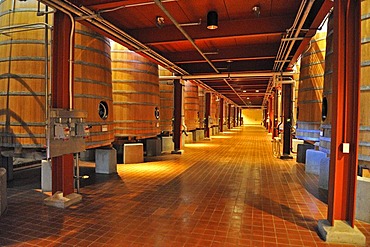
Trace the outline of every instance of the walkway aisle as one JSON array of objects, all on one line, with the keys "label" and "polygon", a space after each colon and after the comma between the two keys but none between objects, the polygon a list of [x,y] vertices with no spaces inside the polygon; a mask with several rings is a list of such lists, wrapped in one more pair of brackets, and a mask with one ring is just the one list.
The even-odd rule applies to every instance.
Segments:
[{"label": "walkway aisle", "polygon": [[[110,176],[96,176],[95,183],[82,188],[83,203],[64,210],[42,206],[42,199],[46,196],[34,190],[9,189],[9,208],[6,216],[0,218],[0,241],[1,245],[30,246],[211,246],[332,246],[320,240],[315,230],[318,220],[326,218],[326,204],[320,201],[317,189],[318,177],[305,175],[303,166],[292,160],[284,161],[272,157],[270,140],[262,127],[244,127],[234,129],[219,136],[213,137],[211,141],[187,145],[184,155],[167,155],[153,158],[144,164],[119,165],[118,175]],[[370,225],[358,222],[357,226],[366,234],[370,247]]]}]

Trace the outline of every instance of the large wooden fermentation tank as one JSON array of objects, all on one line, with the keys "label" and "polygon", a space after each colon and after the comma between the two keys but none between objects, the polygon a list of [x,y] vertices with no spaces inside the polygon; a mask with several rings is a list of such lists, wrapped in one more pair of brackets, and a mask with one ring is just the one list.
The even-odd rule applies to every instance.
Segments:
[{"label": "large wooden fermentation tank", "polygon": [[[360,85],[361,83],[360,92],[360,106],[359,104],[360,112],[360,124],[358,158],[359,165],[364,165],[370,168],[370,114],[368,110],[370,99],[370,84],[369,80],[370,74],[370,31],[370,1],[366,0],[361,2],[361,14],[362,18],[361,23],[361,60]],[[333,69],[333,21],[333,16],[330,16],[328,24],[327,49],[325,78],[324,89],[323,112],[323,121],[322,125],[323,135],[320,139],[320,150],[330,154],[331,132],[332,112],[336,110],[333,107],[332,87],[333,83],[332,77]]]},{"label": "large wooden fermentation tank", "polygon": [[159,89],[158,66],[144,57],[134,52],[115,42],[112,42],[112,49],[111,53],[112,59],[113,104],[114,118],[114,132],[116,138],[124,138],[143,139],[158,136],[161,131],[159,125],[159,108],[160,102]]},{"label": "large wooden fermentation tank", "polygon": [[185,80],[184,101],[184,108],[185,124],[187,128],[187,131],[191,131],[196,130],[199,126],[199,115],[200,117],[199,108],[199,107],[198,85],[195,83],[189,80]]},{"label": "large wooden fermentation tank", "polygon": [[110,40],[98,34],[76,22],[75,43],[74,74],[75,79],[74,90],[74,102],[75,108],[86,111],[87,115],[86,123],[90,126],[90,135],[86,140],[86,148],[92,148],[110,145],[114,141],[113,124],[113,110],[112,87],[111,56],[110,58]]},{"label": "large wooden fermentation tank", "polygon": [[331,128],[332,111],[335,109],[332,109],[332,94],[333,62],[333,16],[331,15],[328,22],[328,29],[326,41],[327,46],[326,49],[326,53],[325,64],[326,62],[325,71],[325,75],[323,95],[322,112],[322,123],[321,125],[322,135],[320,138],[320,144],[319,149],[327,153],[330,153]]},{"label": "large wooden fermentation tank", "polygon": [[[172,121],[173,117],[174,105],[174,84],[173,80],[161,80],[159,81],[160,103],[160,129],[163,135],[164,134],[171,134],[173,130]],[[172,76],[172,72],[166,69],[161,66],[158,66],[159,72],[159,76]]]},{"label": "large wooden fermentation tank", "polygon": [[359,156],[358,154],[359,165],[365,165],[370,168],[370,113],[369,109],[370,99],[370,37],[370,0],[366,0],[361,2],[361,64],[360,81],[361,79],[360,98],[360,120],[359,143]]},{"label": "large wooden fermentation tank", "polygon": [[[10,31],[5,35],[0,35],[0,53],[3,58],[0,61],[0,109],[1,135],[0,146],[13,148],[17,147],[28,148],[45,148],[46,141],[45,137],[46,113],[46,81],[45,76],[50,58],[46,53],[50,54],[50,37],[45,38],[45,26],[40,24],[45,21],[43,16],[37,16],[37,0],[19,1],[13,1],[9,0],[0,2],[0,8],[7,11],[0,16],[0,27]],[[76,23],[75,62],[75,69],[74,108],[88,111],[87,124],[91,126],[90,132],[91,136],[86,141],[86,148],[109,145],[113,141],[112,128],[112,104],[109,44],[105,38]],[[104,118],[99,118],[99,106],[102,101],[106,112]],[[20,25],[27,26],[27,28],[19,28]],[[48,17],[51,23],[52,15]],[[45,45],[47,39],[49,46]]]},{"label": "large wooden fermentation tank", "polygon": [[326,36],[326,32],[318,32],[312,39],[306,52],[302,55],[300,71],[300,81],[298,95],[298,107],[299,111],[298,115],[297,124],[296,137],[300,139],[314,141],[319,141],[320,135],[321,116],[322,106],[322,99],[324,79],[325,63]]},{"label": "large wooden fermentation tank", "polygon": [[0,35],[0,56],[2,57],[0,61],[0,111],[1,133],[1,147],[34,147],[36,148],[45,146],[45,116],[46,112],[45,105],[45,64],[46,64],[43,26],[39,29],[31,29],[28,31],[16,32],[12,33],[10,28],[15,26],[39,22],[43,22],[45,18],[36,16],[36,1],[28,1],[26,2],[9,0],[0,2],[0,8],[2,12],[0,19],[1,28],[9,28],[7,35]]}]

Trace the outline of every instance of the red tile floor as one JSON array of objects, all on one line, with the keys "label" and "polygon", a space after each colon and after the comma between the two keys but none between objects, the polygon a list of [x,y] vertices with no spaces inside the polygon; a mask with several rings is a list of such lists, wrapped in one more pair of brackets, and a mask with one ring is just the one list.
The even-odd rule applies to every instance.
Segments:
[{"label": "red tile floor", "polygon": [[[23,176],[23,185],[12,184],[8,190],[8,209],[6,214],[0,218],[0,244],[6,246],[177,246],[341,246],[326,243],[320,239],[317,233],[317,221],[326,218],[327,207],[318,191],[318,176],[305,174],[303,165],[291,160],[280,160],[272,156],[270,138],[261,127],[244,127],[230,130],[207,141],[187,145],[183,155],[165,155],[148,159],[146,163],[118,165],[118,175],[95,175],[91,173],[91,178],[85,182],[81,190],[84,201],[65,210],[44,206],[42,201],[46,196],[39,190],[26,185],[30,175]],[[370,225],[359,221],[355,223],[367,237],[367,245],[370,246]],[[91,172],[93,167],[85,167],[83,172]]]}]

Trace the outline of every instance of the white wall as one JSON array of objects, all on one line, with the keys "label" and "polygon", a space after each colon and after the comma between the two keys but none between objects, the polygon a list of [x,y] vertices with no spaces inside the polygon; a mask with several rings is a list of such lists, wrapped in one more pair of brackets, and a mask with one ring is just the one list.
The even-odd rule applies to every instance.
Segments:
[{"label": "white wall", "polygon": [[246,125],[261,125],[261,123],[263,119],[263,110],[261,109],[244,109],[242,110],[243,124]]}]

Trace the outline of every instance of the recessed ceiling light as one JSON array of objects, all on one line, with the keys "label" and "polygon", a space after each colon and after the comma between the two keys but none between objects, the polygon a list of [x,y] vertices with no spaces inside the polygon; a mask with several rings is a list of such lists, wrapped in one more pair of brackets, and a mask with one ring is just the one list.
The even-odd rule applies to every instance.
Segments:
[{"label": "recessed ceiling light", "polygon": [[258,93],[260,91],[258,90],[254,91]]},{"label": "recessed ceiling light", "polygon": [[247,99],[250,99],[248,96]]},{"label": "recessed ceiling light", "polygon": [[209,13],[208,11],[207,18],[207,28],[211,30],[217,29],[218,27],[218,15],[216,11],[210,11]]},{"label": "recessed ceiling light", "polygon": [[244,90],[243,89],[243,93],[246,93],[248,91]]}]

